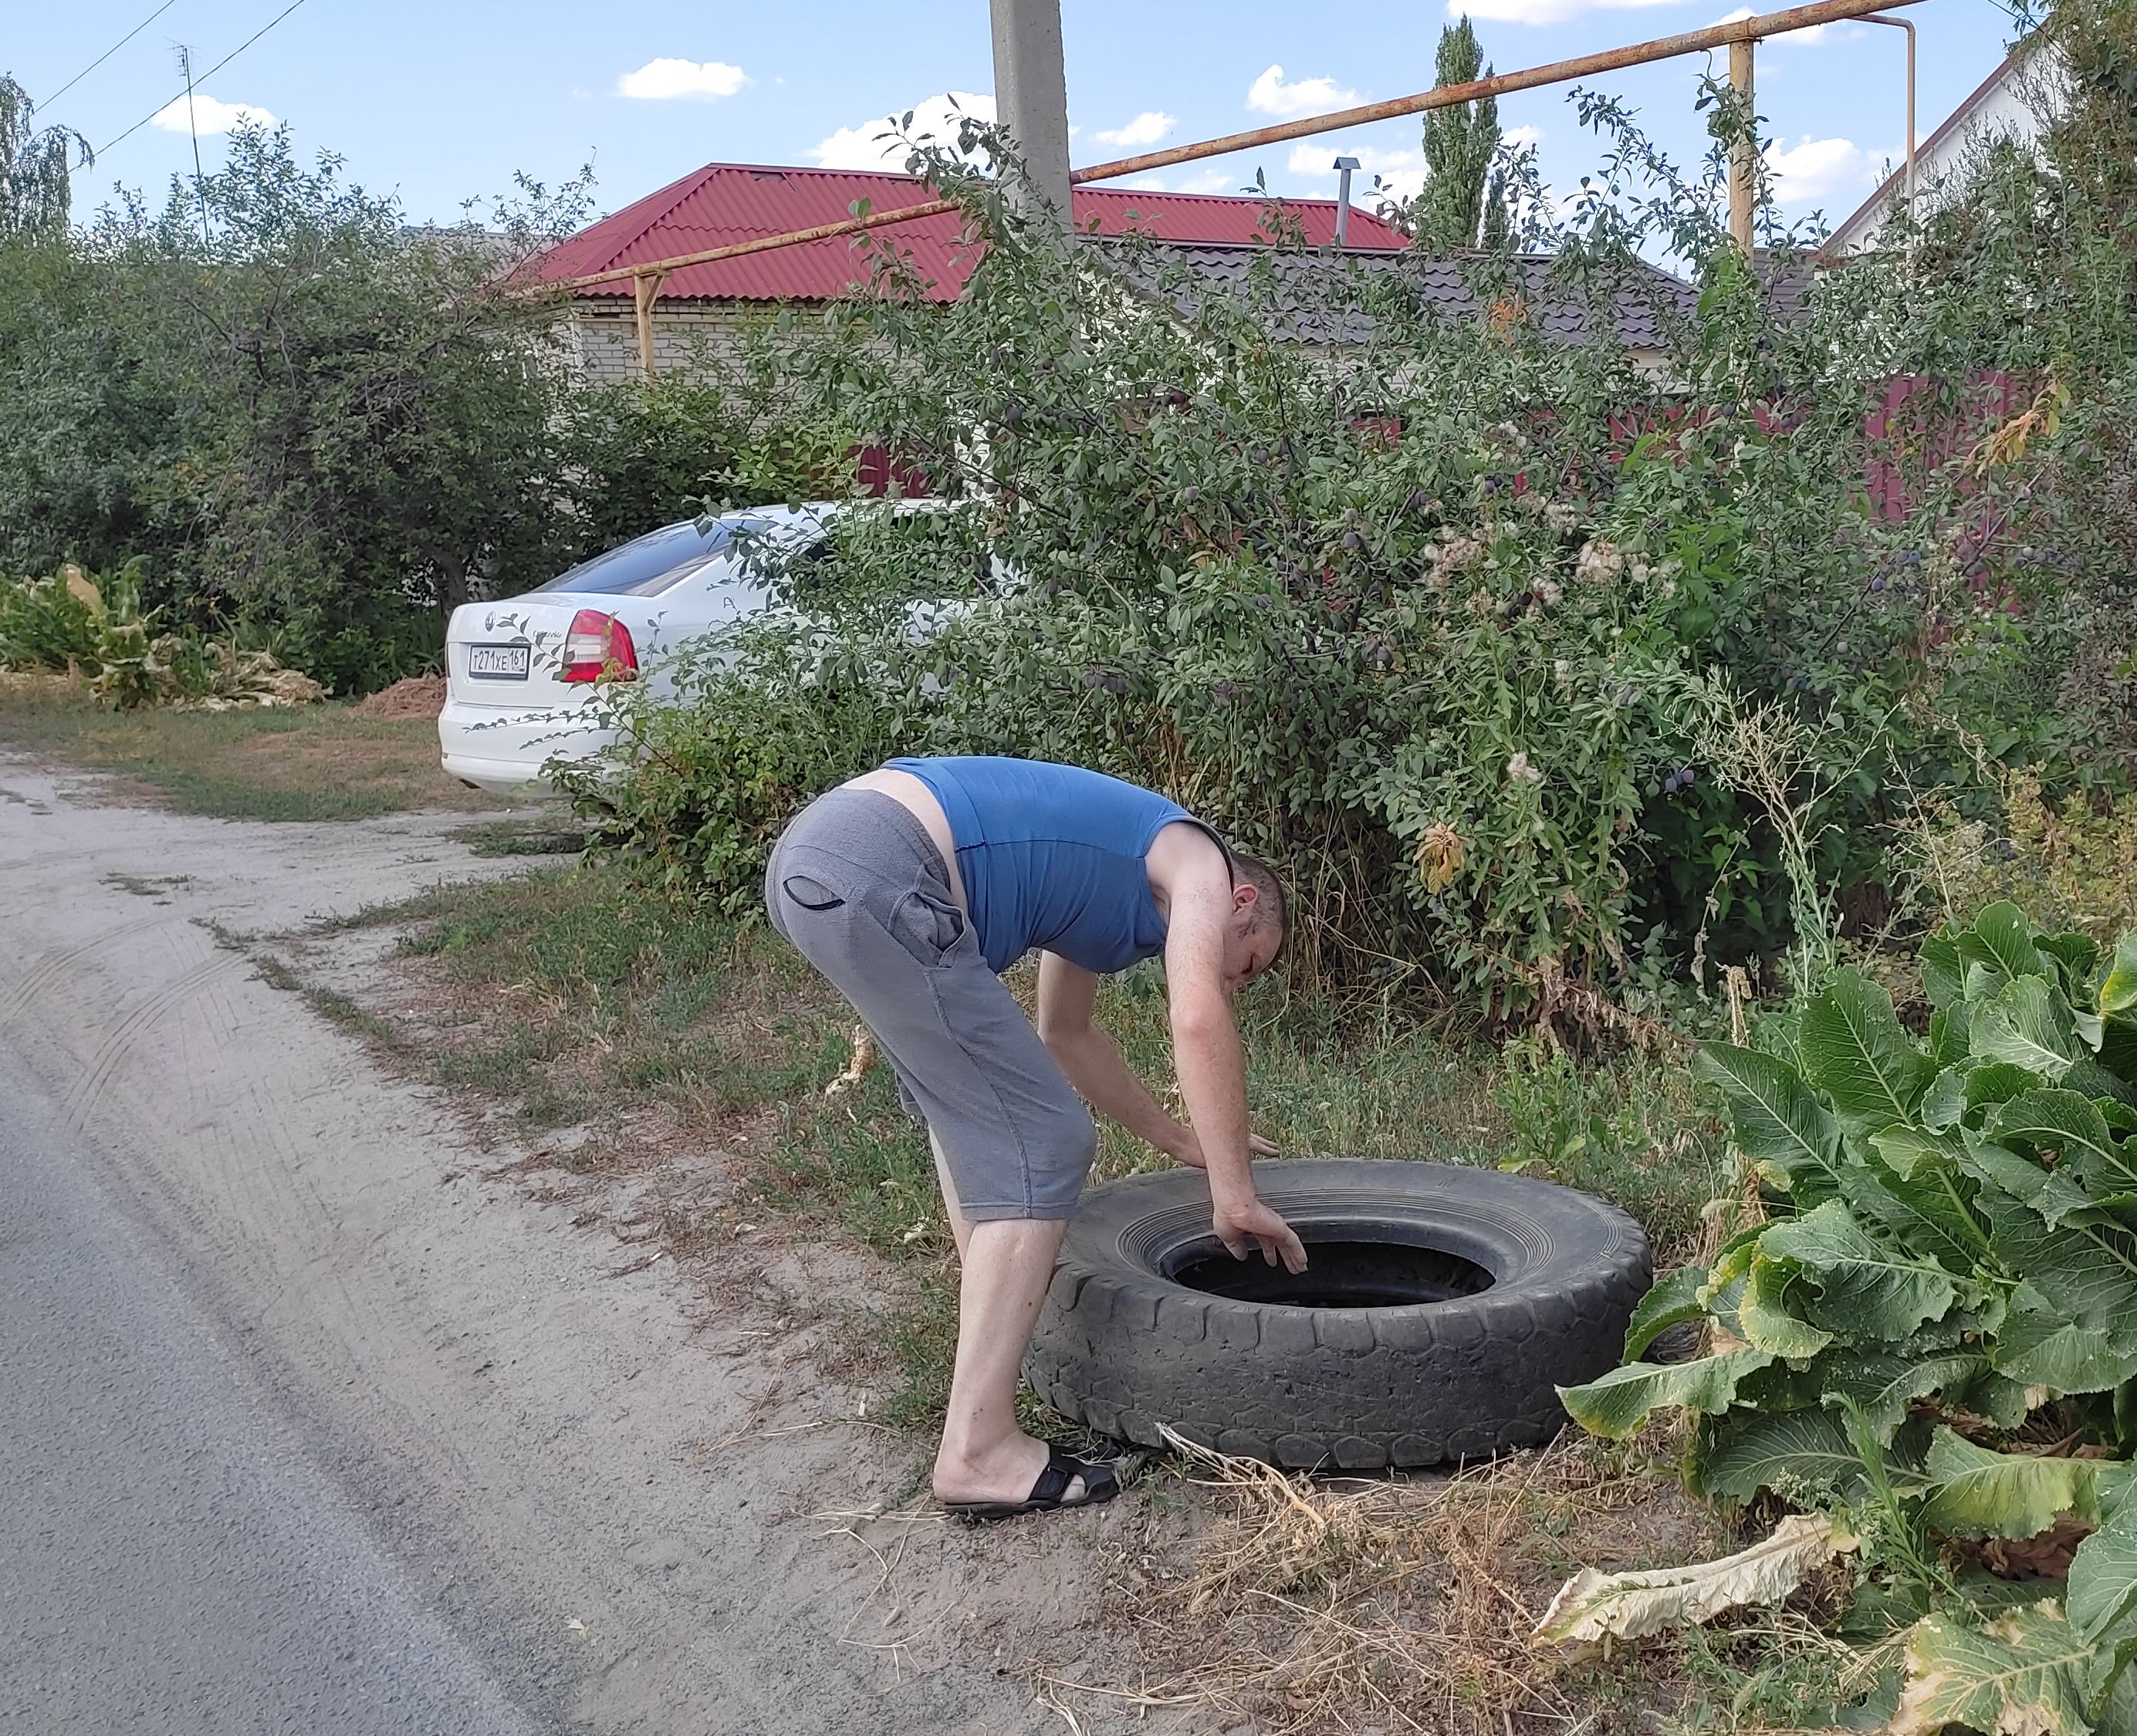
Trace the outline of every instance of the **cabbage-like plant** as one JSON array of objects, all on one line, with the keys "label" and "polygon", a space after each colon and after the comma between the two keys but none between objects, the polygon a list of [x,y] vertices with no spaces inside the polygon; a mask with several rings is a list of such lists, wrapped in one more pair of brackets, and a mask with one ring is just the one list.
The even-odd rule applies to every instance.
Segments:
[{"label": "cabbage-like plant", "polygon": [[1864,1625],[1906,1627],[1909,1682],[1896,1729],[2098,1729],[2137,1643],[2137,1497],[2128,1456],[2137,1438],[2137,934],[2104,959],[2090,937],[2037,932],[2016,906],[1998,902],[1924,944],[1921,980],[1933,1007],[1925,1040],[1904,1028],[1886,990],[1846,969],[1797,1014],[1769,1024],[1757,1048],[1706,1047],[1695,1067],[1726,1097],[1737,1143],[1756,1173],[1772,1215],[1725,1242],[1714,1262],[1664,1278],[1638,1310],[1625,1349],[1636,1359],[1672,1325],[1702,1322],[1710,1354],[1673,1365],[1635,1360],[1562,1396],[1573,1417],[1597,1435],[1623,1438],[1659,1408],[1682,1408],[1696,1417],[1687,1474],[1695,1490],[1732,1502],[1765,1496],[1833,1513],[1867,1540]]}]

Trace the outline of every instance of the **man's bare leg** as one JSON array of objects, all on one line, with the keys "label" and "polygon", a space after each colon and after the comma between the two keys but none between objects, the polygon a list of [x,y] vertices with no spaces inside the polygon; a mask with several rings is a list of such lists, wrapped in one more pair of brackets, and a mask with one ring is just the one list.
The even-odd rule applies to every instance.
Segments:
[{"label": "man's bare leg", "polygon": [[[1024,1433],[1015,1421],[1015,1398],[1021,1364],[1050,1278],[1065,1224],[1059,1220],[998,1220],[970,1224],[964,1241],[958,1338],[944,1435],[934,1467],[934,1492],[945,1501],[1022,1501],[1049,1462],[1048,1444]],[[1081,1478],[1073,1480],[1064,1497],[1073,1502],[1083,1493]]]},{"label": "man's bare leg", "polygon": [[964,1217],[945,1154],[936,1135],[931,1127],[928,1136],[936,1172],[945,1206],[947,1216],[961,1263],[965,1257],[972,1228],[971,1222]]}]

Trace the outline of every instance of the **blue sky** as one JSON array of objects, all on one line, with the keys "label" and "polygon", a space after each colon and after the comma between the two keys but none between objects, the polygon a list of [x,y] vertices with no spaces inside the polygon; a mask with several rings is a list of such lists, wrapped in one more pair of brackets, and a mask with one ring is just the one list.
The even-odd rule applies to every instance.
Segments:
[{"label": "blue sky", "polygon": [[[611,211],[711,160],[868,166],[880,118],[952,91],[986,95],[992,85],[986,0],[865,6],[834,0],[636,9],[538,0],[304,0],[295,12],[199,88],[193,107],[211,167],[231,114],[247,109],[290,124],[299,153],[332,149],[365,187],[397,192],[411,218],[450,219],[465,198],[504,190],[516,169],[552,182],[594,162],[600,208]],[[1414,3],[1063,0],[1074,159],[1092,162],[1431,86],[1442,10]],[[50,95],[154,11],[160,0],[88,1],[67,7],[16,7],[0,46],[0,62],[41,104],[39,120],[72,125],[100,148],[182,90],[173,46],[183,41],[206,70],[275,17],[289,0],[175,0],[126,45],[54,100]],[[1835,222],[1855,207],[1905,143],[1903,34],[1857,23],[1761,46],[1757,96],[1774,139],[1783,205],[1794,216],[1819,207]],[[1504,71],[1693,28],[1736,14],[1732,0],[1473,0],[1468,5],[1488,58]],[[1419,124],[1414,119],[1192,166],[1146,182],[1185,191],[1236,192],[1259,168],[1276,191],[1331,196],[1330,159],[1346,148],[1403,187],[1417,180]],[[1996,66],[2012,27],[1991,0],[1928,0],[1906,11],[1921,32],[1918,115],[1924,136]],[[76,182],[76,216],[86,216],[116,182],[160,192],[192,159],[182,104],[105,150]],[[1701,148],[1697,57],[1628,70],[1604,82],[1682,162]],[[1502,126],[1536,140],[1546,178],[1568,192],[1599,156],[1560,89],[1502,100]]]}]

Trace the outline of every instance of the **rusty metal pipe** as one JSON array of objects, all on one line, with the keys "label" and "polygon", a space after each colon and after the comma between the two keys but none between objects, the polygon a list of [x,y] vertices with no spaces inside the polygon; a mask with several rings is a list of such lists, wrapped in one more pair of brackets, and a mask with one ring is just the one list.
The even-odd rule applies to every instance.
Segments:
[{"label": "rusty metal pipe", "polygon": [[[763,237],[659,260],[621,265],[602,270],[536,286],[543,290],[574,289],[638,276],[658,277],[689,265],[714,262],[805,243],[860,233],[866,231],[959,210],[957,201],[937,200],[783,234]],[[1902,0],[1902,3],[1918,3],[1918,0]]]},{"label": "rusty metal pipe", "polygon": [[[1878,0],[1821,0],[1818,2],[1540,66],[1220,138],[1210,141],[1097,165],[1072,173],[1072,182],[1109,179],[1353,126],[1412,114],[1649,62],[1857,17],[1888,8]],[[1919,4],[1920,0],[1896,0],[1898,4]]]},{"label": "rusty metal pipe", "polygon": [[[1103,181],[1504,95],[1833,22],[1852,20],[1921,0],[1818,0],[1813,3],[1540,66],[1122,159],[1071,171],[1072,185]],[[655,261],[619,265],[538,287],[546,289],[572,289],[841,236],[957,210],[957,201],[939,200]]]}]

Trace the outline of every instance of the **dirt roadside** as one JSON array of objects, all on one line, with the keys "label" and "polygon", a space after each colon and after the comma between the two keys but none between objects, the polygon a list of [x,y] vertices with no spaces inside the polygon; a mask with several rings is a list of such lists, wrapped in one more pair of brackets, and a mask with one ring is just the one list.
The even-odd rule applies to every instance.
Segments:
[{"label": "dirt roadside", "polygon": [[[144,1221],[449,1621],[489,1639],[521,1696],[566,1727],[604,1732],[818,1732],[855,1722],[879,1733],[1058,1731],[1065,1714],[1034,1700],[1034,1662],[1086,1680],[1107,1677],[1093,1603],[1100,1558],[1122,1521],[1105,1510],[1059,1524],[971,1533],[895,1507],[917,1485],[914,1447],[853,1419],[854,1396],[816,1379],[769,1299],[705,1311],[672,1270],[497,1174],[510,1149],[474,1150],[436,1094],[385,1078],[351,1037],[260,976],[242,941],[514,864],[478,859],[449,836],[463,815],[403,815],[358,823],[260,824],[189,818],[85,800],[79,779],[0,759],[0,897],[12,945],[0,951],[0,1034],[109,1159],[101,1182]],[[832,1268],[787,1273],[788,1283],[859,1284],[864,1272]],[[1096,1736],[1109,1714],[1085,1709],[1068,1723]],[[1220,1729],[1145,1716],[1137,1729]]]}]

